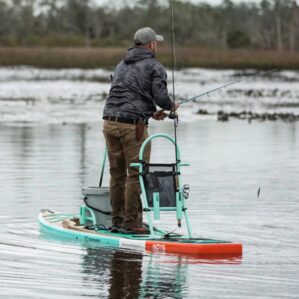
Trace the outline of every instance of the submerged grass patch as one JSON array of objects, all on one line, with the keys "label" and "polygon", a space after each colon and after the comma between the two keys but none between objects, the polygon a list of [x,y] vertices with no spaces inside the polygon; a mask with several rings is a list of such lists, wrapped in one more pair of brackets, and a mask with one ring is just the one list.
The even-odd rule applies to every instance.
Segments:
[{"label": "submerged grass patch", "polygon": [[[126,50],[124,47],[82,48],[30,48],[2,47],[0,50],[0,66],[17,66],[21,65],[45,68],[81,68],[85,69],[100,68],[113,68],[122,58]],[[235,50],[208,49],[196,47],[177,47],[176,52],[176,60],[177,68],[194,67],[221,68],[226,68],[243,69],[247,68],[264,69],[276,68],[287,69],[299,69],[299,52],[283,52],[259,50]],[[158,59],[168,67],[171,67],[171,55],[169,47],[161,47],[158,52]]]}]

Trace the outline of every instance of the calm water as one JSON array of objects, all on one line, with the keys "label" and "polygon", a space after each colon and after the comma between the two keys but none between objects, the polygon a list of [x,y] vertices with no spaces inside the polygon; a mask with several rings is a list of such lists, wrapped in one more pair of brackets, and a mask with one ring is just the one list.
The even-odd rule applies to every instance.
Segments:
[{"label": "calm water", "polygon": [[[192,197],[188,200],[194,235],[242,242],[244,247],[243,259],[230,261],[217,261],[190,259],[169,255],[152,255],[75,243],[48,237],[40,232],[37,218],[40,208],[48,208],[65,212],[77,212],[81,203],[80,190],[82,186],[94,186],[98,184],[100,165],[103,149],[102,123],[72,124],[35,123],[28,125],[18,122],[3,122],[0,126],[1,182],[0,223],[0,298],[208,298],[298,298],[299,288],[299,154],[299,123],[266,122],[249,124],[241,121],[219,123],[214,120],[197,117],[187,121],[181,121],[179,128],[179,140],[183,160],[191,162],[191,167],[184,169],[184,183],[190,183]],[[168,160],[172,151],[167,143],[162,142],[153,146],[153,160]],[[172,124],[168,121],[160,124],[152,122],[151,133],[162,132],[172,133]],[[172,218],[168,216],[162,221],[162,226],[172,229],[176,226],[171,223]],[[256,194],[260,186],[260,198]]]},{"label": "calm water", "polygon": [[[98,121],[100,107],[110,87],[109,71],[101,69],[91,70],[70,69],[64,70],[50,70],[30,68],[0,68],[0,122],[55,123],[69,122],[74,123],[84,123],[92,121]],[[178,99],[186,99],[224,85],[237,80],[245,80],[220,90],[207,96],[197,99],[195,103],[183,104],[181,111],[182,119],[188,119],[192,116],[189,111],[196,112],[201,109],[214,113],[220,110],[231,112],[251,111],[255,113],[269,112],[274,113],[293,113],[299,116],[299,71],[282,71],[270,73],[266,76],[248,76],[258,72],[251,70],[247,70],[243,72],[234,70],[220,70],[196,69],[184,69],[176,72],[176,94]],[[171,82],[169,82],[169,90],[172,90]]]},{"label": "calm water", "polygon": [[[196,115],[197,109],[206,109],[210,112],[218,111],[287,112],[299,114],[299,72],[278,72],[267,77],[258,76],[200,99],[195,103],[187,104],[180,109],[181,121],[178,134],[183,160],[190,162],[192,167],[185,168],[183,174],[184,182],[191,185],[191,196],[188,201],[194,235],[242,242],[244,247],[243,259],[217,261],[181,258],[174,255],[153,255],[76,243],[52,238],[40,232],[37,216],[41,208],[47,208],[67,213],[77,213],[81,203],[81,187],[98,185],[104,143],[99,120],[104,97],[109,89],[109,70],[43,70],[31,68],[0,68],[0,182],[1,190],[0,213],[0,298],[175,298],[299,298],[299,216],[299,123],[267,122],[253,122],[231,121],[227,123],[219,123],[214,119]],[[187,69],[176,72],[176,90],[179,98],[187,98],[244,77],[240,72],[232,70]],[[156,161],[172,160],[173,150],[166,142],[154,143],[152,159]],[[151,123],[150,133],[163,132],[172,134],[172,122],[166,121],[162,123]],[[158,226],[171,230],[175,229],[174,218],[166,214]],[[107,186],[108,175],[106,170],[104,182]],[[260,187],[260,197],[256,196]]]}]

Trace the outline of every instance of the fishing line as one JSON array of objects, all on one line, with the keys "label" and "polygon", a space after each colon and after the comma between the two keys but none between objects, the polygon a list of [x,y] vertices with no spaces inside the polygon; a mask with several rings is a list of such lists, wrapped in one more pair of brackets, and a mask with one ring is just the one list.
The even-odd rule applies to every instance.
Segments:
[{"label": "fishing line", "polygon": [[[174,18],[174,9],[173,0],[169,0],[169,3],[171,15],[171,28],[172,38],[171,42],[172,70],[172,92],[173,94],[174,110],[176,106],[175,85],[175,74],[176,62],[175,43],[175,37]],[[175,149],[175,153],[176,163],[178,163],[177,143],[177,134],[178,118],[176,114],[174,114],[174,119],[173,117],[174,123],[174,131]],[[176,113],[175,110],[174,113]]]}]

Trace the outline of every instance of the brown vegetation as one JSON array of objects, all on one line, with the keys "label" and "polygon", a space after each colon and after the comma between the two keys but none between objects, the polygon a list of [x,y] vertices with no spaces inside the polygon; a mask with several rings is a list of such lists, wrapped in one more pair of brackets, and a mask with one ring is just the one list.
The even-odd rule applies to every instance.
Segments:
[{"label": "brown vegetation", "polygon": [[123,49],[117,48],[22,48],[10,47],[8,48],[0,48],[0,65],[5,66],[13,66],[22,65],[46,68],[96,68],[100,67],[105,68],[109,68],[117,63],[121,58],[123,54]]},{"label": "brown vegetation", "polygon": [[[243,120],[247,120],[250,124],[252,120],[263,121],[275,121],[294,122],[299,121],[299,115],[295,115],[294,113],[270,113],[266,112],[262,113],[258,113],[250,111],[234,112],[225,112],[221,110],[217,112],[217,120],[220,121],[225,122],[229,121],[230,118],[233,118]],[[200,109],[197,113],[201,115],[213,115],[216,113],[210,113],[206,110],[204,110]]]},{"label": "brown vegetation", "polygon": [[[15,66],[22,65],[46,68],[113,68],[121,60],[126,49],[118,47],[94,48],[16,48],[4,47],[0,49],[0,66]],[[192,67],[227,68],[232,68],[241,69],[245,68],[268,69],[272,68],[291,69],[299,69],[299,52],[283,52],[259,50],[232,49],[228,50],[212,49],[207,49],[196,47],[179,47],[176,51],[177,68]],[[159,48],[158,58],[162,63],[169,67],[171,66],[171,56],[169,47]]]}]

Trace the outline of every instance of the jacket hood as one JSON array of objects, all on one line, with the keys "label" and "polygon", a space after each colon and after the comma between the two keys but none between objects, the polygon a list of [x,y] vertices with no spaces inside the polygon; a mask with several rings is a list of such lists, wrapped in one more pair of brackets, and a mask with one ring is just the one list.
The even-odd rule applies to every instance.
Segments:
[{"label": "jacket hood", "polygon": [[130,47],[132,48],[129,48],[124,58],[124,62],[128,64],[129,63],[133,63],[139,60],[142,60],[148,58],[154,58],[155,56],[150,50],[142,48],[134,47]]}]

